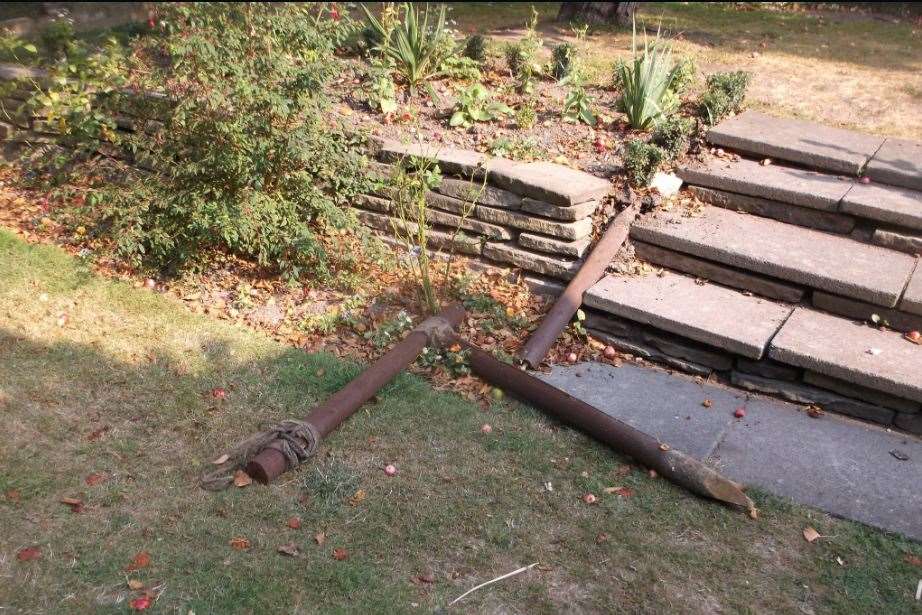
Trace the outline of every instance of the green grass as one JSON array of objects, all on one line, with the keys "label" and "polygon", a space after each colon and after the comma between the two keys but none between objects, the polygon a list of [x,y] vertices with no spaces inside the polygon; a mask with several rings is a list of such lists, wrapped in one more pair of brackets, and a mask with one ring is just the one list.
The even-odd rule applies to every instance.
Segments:
[{"label": "green grass", "polygon": [[[919,608],[911,597],[921,571],[904,562],[905,553],[922,554],[920,545],[757,493],[759,521],[693,497],[638,470],[622,476],[625,459],[521,405],[505,402],[485,411],[457,396],[435,391],[422,379],[404,374],[325,442],[316,458],[271,486],[208,493],[195,485],[201,465],[267,421],[306,414],[310,406],[347,382],[359,368],[328,355],[311,355],[280,345],[257,333],[190,313],[177,300],[95,276],[86,264],[53,247],[28,245],[0,229],[0,405],[5,432],[0,443],[0,494],[17,489],[19,501],[0,496],[0,608],[9,612],[125,613],[133,596],[126,579],[138,579],[161,592],[154,613],[369,613],[432,612],[477,583],[536,561],[542,566],[474,594],[450,610],[460,612],[556,612],[911,613]],[[151,567],[128,573],[124,567],[142,549],[151,553]],[[15,560],[17,549],[40,544],[44,557],[30,563]],[[637,493],[631,498],[603,495],[604,486],[630,485]],[[76,515],[57,500],[65,496],[82,498],[87,508]],[[827,537],[810,546],[800,535],[807,524]],[[299,559],[279,555],[276,548],[292,541],[302,550]],[[237,552],[227,544],[236,535],[250,539],[253,548]],[[93,471],[107,474],[109,481],[88,487],[83,479]],[[227,388],[227,400],[217,401],[206,395],[215,385]],[[588,507],[579,498],[588,490],[600,495],[600,504]],[[414,584],[412,578],[432,570],[436,583]],[[330,557],[332,548],[347,548],[350,558],[339,562]],[[359,488],[368,495],[354,507],[347,500]],[[380,468],[396,462],[399,474],[388,479]],[[301,516],[302,529],[288,529],[286,519]],[[492,436],[479,433],[484,421],[495,427]],[[317,531],[327,534],[323,547],[312,539]],[[108,428],[98,440],[86,437],[103,426]],[[64,328],[56,324],[61,312],[70,316]]]}]

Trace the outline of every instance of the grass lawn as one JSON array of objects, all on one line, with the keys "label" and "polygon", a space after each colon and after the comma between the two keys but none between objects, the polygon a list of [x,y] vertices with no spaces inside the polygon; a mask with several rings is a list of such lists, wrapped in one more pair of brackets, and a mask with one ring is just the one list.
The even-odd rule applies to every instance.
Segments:
[{"label": "grass lawn", "polygon": [[[745,70],[754,74],[748,95],[749,106],[778,115],[807,119],[864,131],[922,140],[922,27],[907,20],[896,23],[888,19],[838,12],[796,12],[765,9],[740,10],[729,3],[645,3],[638,12],[639,21],[654,33],[658,25],[676,39],[675,50],[694,59],[700,71],[706,74],[718,71]],[[516,38],[531,12],[529,3],[454,3],[452,15],[462,32],[480,31],[488,34],[498,42]],[[629,56],[632,35],[629,30],[599,30],[590,34],[586,50],[598,84],[610,84],[615,58]],[[539,28],[547,46],[573,38],[568,26],[553,22],[560,3],[534,3],[540,15]]]},{"label": "grass lawn", "polygon": [[[520,405],[504,402],[486,412],[454,395],[434,391],[424,380],[405,374],[329,439],[314,460],[274,485],[208,493],[195,485],[201,465],[266,421],[305,414],[312,404],[343,385],[358,369],[331,356],[306,354],[239,327],[191,313],[173,299],[95,276],[84,264],[54,247],[29,245],[0,229],[0,407],[4,427],[0,450],[0,609],[4,613],[124,613],[142,590],[129,588],[129,579],[159,595],[152,613],[360,613],[433,612],[473,585],[536,561],[540,567],[477,592],[449,610],[453,612],[912,613],[920,608],[912,597],[922,570],[907,561],[907,555],[922,556],[920,545],[755,493],[763,515],[758,521],[689,495],[628,465],[614,453]],[[149,553],[150,564],[135,571],[125,570],[140,551]],[[29,546],[39,546],[41,558],[20,562],[16,553]],[[607,486],[629,486],[634,496],[603,495]],[[811,545],[801,535],[807,525],[824,536]],[[292,558],[276,551],[284,544],[295,544],[301,555]],[[601,498],[597,505],[585,505],[579,497],[590,490]],[[248,539],[251,548],[237,550],[229,544],[236,537]],[[80,499],[83,509],[75,513],[60,498]],[[389,479],[381,469],[394,462],[400,473]],[[225,387],[226,400],[209,396],[213,387]],[[484,421],[494,425],[490,436],[479,432]],[[333,549],[346,549],[346,559],[332,558]],[[291,517],[300,517],[300,529],[287,527]]]}]

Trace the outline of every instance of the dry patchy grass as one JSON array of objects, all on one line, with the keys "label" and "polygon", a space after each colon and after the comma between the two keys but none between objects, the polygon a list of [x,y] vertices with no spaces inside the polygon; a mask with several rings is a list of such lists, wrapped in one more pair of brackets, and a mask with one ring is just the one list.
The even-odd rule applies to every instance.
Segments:
[{"label": "dry patchy grass", "polygon": [[[763,516],[759,521],[698,499],[626,465],[625,460],[526,407],[506,401],[485,411],[453,394],[437,392],[419,377],[403,375],[334,434],[311,463],[273,485],[208,494],[195,486],[199,467],[267,420],[299,415],[354,376],[358,367],[327,355],[302,353],[250,330],[191,313],[175,299],[94,276],[85,264],[50,246],[31,246],[0,229],[0,402],[5,430],[0,445],[0,605],[5,612],[121,613],[144,590],[128,588],[133,579],[157,597],[155,612],[238,613],[433,612],[476,583],[537,560],[542,567],[474,594],[452,610],[460,613],[663,612],[803,613],[914,612],[912,596],[919,570],[903,560],[907,553],[922,555],[918,545],[756,493]],[[125,569],[139,551],[150,553],[150,564],[134,572]],[[18,562],[16,552],[36,544],[42,558]],[[808,524],[826,537],[811,546],[800,535]],[[603,495],[604,486],[630,486],[633,497]],[[276,548],[292,542],[301,552],[295,559],[278,553]],[[228,543],[237,536],[250,540],[249,550],[235,550]],[[66,496],[84,502],[78,514],[59,501]],[[588,491],[600,495],[600,503],[589,507],[579,497]],[[217,385],[228,390],[224,401],[207,395]],[[400,472],[390,479],[380,469],[392,461]],[[361,488],[368,496],[354,506],[347,499]],[[348,550],[342,562],[331,556],[334,547]],[[89,474],[104,475],[102,483],[86,484]],[[483,422],[494,425],[491,436],[479,432]],[[301,529],[287,527],[292,516],[301,518]]]}]

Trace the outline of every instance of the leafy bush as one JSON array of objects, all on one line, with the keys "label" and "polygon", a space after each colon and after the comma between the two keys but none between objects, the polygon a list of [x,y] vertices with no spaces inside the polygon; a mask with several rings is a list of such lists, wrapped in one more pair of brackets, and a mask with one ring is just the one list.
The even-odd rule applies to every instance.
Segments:
[{"label": "leafy bush", "polygon": [[517,78],[519,90],[526,93],[532,92],[534,88],[534,83],[541,73],[542,68],[538,58],[539,52],[543,45],[543,41],[538,35],[536,29],[538,12],[532,6],[532,17],[526,25],[526,32],[521,39],[513,43],[507,43],[504,49],[507,65],[513,77]]},{"label": "leafy bush", "polygon": [[629,180],[636,186],[645,186],[649,185],[660,166],[666,158],[666,154],[660,147],[647,143],[640,139],[633,139],[627,145],[623,156],[625,169]]},{"label": "leafy bush", "polygon": [[298,4],[200,4],[161,5],[168,32],[135,55],[145,80],[132,83],[132,89],[143,90],[159,84],[169,95],[160,130],[155,135],[139,134],[125,144],[126,148],[146,152],[156,173],[133,171],[127,183],[107,187],[91,195],[86,214],[98,233],[112,238],[117,253],[134,264],[149,264],[169,271],[194,262],[213,250],[227,251],[296,278],[308,270],[320,277],[330,277],[331,254],[342,265],[350,250],[326,250],[335,233],[352,222],[346,205],[362,186],[359,179],[361,162],[353,142],[331,118],[323,86],[340,71],[332,53],[348,21],[325,19],[314,7]]},{"label": "leafy bush", "polygon": [[677,95],[683,95],[694,83],[697,76],[697,68],[693,59],[688,56],[682,56],[676,63],[669,89]]},{"label": "leafy bush", "polygon": [[[574,122],[582,121],[588,125],[595,125],[596,118],[591,109],[592,99],[585,90],[585,73],[581,59],[576,52],[576,47],[571,45],[565,50],[567,75],[560,80],[558,84],[569,86],[568,92],[564,100],[562,111],[562,116],[565,121]],[[583,28],[576,31],[577,41],[582,41],[587,30]]]},{"label": "leafy bush", "polygon": [[529,101],[526,101],[521,104],[519,108],[515,113],[515,120],[518,127],[524,130],[529,130],[534,126],[537,120],[537,113],[535,109],[534,104]]},{"label": "leafy bush", "polygon": [[715,124],[728,115],[740,111],[742,107],[751,76],[748,72],[741,71],[717,73],[708,76],[706,82],[707,88],[700,101],[699,108],[701,114],[710,125]]},{"label": "leafy bush", "polygon": [[555,79],[562,79],[570,74],[571,57],[576,51],[573,45],[569,43],[561,43],[553,48],[552,55],[552,73]]},{"label": "leafy bush", "polygon": [[472,126],[474,122],[495,120],[512,113],[512,109],[500,101],[493,101],[488,89],[481,84],[476,83],[462,91],[453,114],[450,120],[450,126],[455,127],[460,126],[466,128]]},{"label": "leafy bush", "polygon": [[626,114],[628,121],[633,128],[643,130],[650,128],[659,118],[669,112],[674,97],[669,97],[670,87],[674,81],[677,71],[672,61],[672,54],[670,46],[661,40],[658,32],[655,40],[651,42],[644,37],[643,48],[638,48],[635,28],[632,43],[633,59],[628,63],[621,62],[617,64],[615,81],[621,88],[621,97],[618,104],[620,110]]},{"label": "leafy bush", "polygon": [[480,34],[473,34],[466,39],[463,51],[463,56],[481,64],[485,62],[487,58],[486,48],[487,44],[486,38]]},{"label": "leafy bush", "polygon": [[53,60],[58,60],[72,54],[80,46],[75,40],[75,33],[72,21],[67,15],[62,15],[48,24],[40,33],[38,37],[39,45],[45,56]]},{"label": "leafy bush", "polygon": [[436,16],[434,25],[430,25],[430,10],[428,6],[422,11],[418,11],[415,4],[407,2],[401,5],[402,15],[391,11],[387,6],[381,20],[377,18],[362,4],[369,25],[381,41],[375,50],[392,65],[394,69],[406,82],[410,89],[411,95],[415,95],[418,86],[435,76],[439,72],[441,64],[453,51],[453,42],[445,34],[446,5],[441,5]]},{"label": "leafy bush", "polygon": [[663,149],[671,160],[682,155],[687,151],[689,144],[689,138],[693,128],[692,120],[677,114],[673,114],[659,122],[656,126],[651,137],[651,142]]},{"label": "leafy bush", "polygon": [[440,69],[440,73],[452,80],[471,82],[475,82],[481,80],[481,71],[477,62],[467,57],[456,55],[451,55],[442,62]]}]

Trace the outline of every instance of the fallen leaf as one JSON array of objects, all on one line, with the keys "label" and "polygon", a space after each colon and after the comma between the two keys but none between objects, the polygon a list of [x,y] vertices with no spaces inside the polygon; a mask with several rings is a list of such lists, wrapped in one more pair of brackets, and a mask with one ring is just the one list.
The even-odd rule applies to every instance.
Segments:
[{"label": "fallen leaf", "polygon": [[426,570],[416,577],[421,583],[431,584],[435,583],[435,576],[431,570]]},{"label": "fallen leaf", "polygon": [[42,555],[41,550],[39,546],[31,546],[23,548],[18,551],[16,556],[18,561],[32,561],[40,559]]},{"label": "fallen leaf", "polygon": [[702,406],[703,406],[706,408],[710,408],[713,404],[713,403],[710,399],[706,399],[702,402]]},{"label": "fallen leaf", "polygon": [[819,539],[822,536],[813,528],[809,526],[803,529],[803,534],[804,538],[808,543],[812,543]]},{"label": "fallen leaf", "polygon": [[839,565],[844,567],[845,563],[843,559],[842,558],[837,556],[836,559],[836,560]]},{"label": "fallen leaf", "polygon": [[5,492],[5,496],[8,501],[13,502],[19,502],[21,498],[21,495],[19,491],[15,489],[11,489]]},{"label": "fallen leaf", "polygon": [[149,608],[152,604],[152,599],[147,595],[134,599],[129,603],[130,607],[134,610],[145,610]]},{"label": "fallen leaf", "polygon": [[227,454],[224,454],[211,462],[213,465],[221,465],[225,463],[229,460],[229,455]]},{"label": "fallen leaf", "polygon": [[290,543],[279,546],[276,550],[281,554],[286,555],[292,557],[296,557],[300,555],[300,551],[298,547],[293,543]]},{"label": "fallen leaf", "polygon": [[87,439],[90,441],[94,441],[99,439],[103,435],[111,429],[107,424],[101,427],[88,434]]},{"label": "fallen leaf", "polygon": [[334,548],[332,552],[332,556],[335,560],[340,561],[346,560],[349,556],[348,551],[344,548]]},{"label": "fallen leaf", "polygon": [[319,532],[315,534],[314,539],[317,545],[321,546],[325,543],[326,537],[325,533],[323,532]]},{"label": "fallen leaf", "polygon": [[909,455],[903,451],[896,449],[890,451],[890,455],[896,459],[900,461],[906,461],[910,459]]},{"label": "fallen leaf", "polygon": [[64,497],[60,498],[59,502],[66,505],[70,507],[72,513],[77,514],[81,513],[83,509],[83,501],[77,498],[68,497]]},{"label": "fallen leaf", "polygon": [[85,478],[85,484],[89,486],[95,486],[102,483],[106,481],[107,479],[106,475],[99,473],[92,473]]},{"label": "fallen leaf", "polygon": [[235,537],[229,543],[231,547],[237,550],[246,550],[250,548],[251,544],[250,540],[244,537]]},{"label": "fallen leaf", "polygon": [[294,516],[289,518],[287,522],[287,526],[291,529],[300,529],[302,525],[300,517]]},{"label": "fallen leaf", "polygon": [[129,579],[127,583],[128,587],[133,590],[140,590],[144,588],[144,584],[142,581],[135,579]]},{"label": "fallen leaf", "polygon": [[807,408],[807,413],[809,417],[814,418],[821,418],[825,413],[820,406],[812,405]]},{"label": "fallen leaf", "polygon": [[151,557],[149,553],[145,551],[141,551],[136,554],[133,559],[132,562],[125,567],[125,571],[136,571],[148,567],[151,562]]},{"label": "fallen leaf", "polygon": [[907,553],[904,558],[905,562],[913,566],[922,567],[922,557]]},{"label": "fallen leaf", "polygon": [[635,493],[633,489],[629,487],[621,486],[616,487],[609,487],[604,489],[605,493],[610,495],[614,494],[618,495],[622,497],[632,497]]},{"label": "fallen leaf", "polygon": [[251,477],[244,471],[241,469],[235,470],[233,481],[235,486],[239,488],[245,487],[249,485],[253,482]]},{"label": "fallen leaf", "polygon": [[226,399],[226,390],[222,387],[216,387],[211,390],[211,396],[216,399]]},{"label": "fallen leaf", "polygon": [[360,489],[355,492],[355,494],[349,498],[349,504],[352,506],[357,506],[365,500],[367,495],[365,491]]}]

